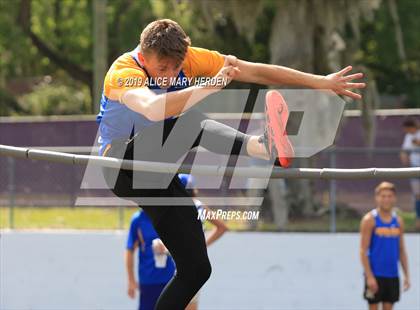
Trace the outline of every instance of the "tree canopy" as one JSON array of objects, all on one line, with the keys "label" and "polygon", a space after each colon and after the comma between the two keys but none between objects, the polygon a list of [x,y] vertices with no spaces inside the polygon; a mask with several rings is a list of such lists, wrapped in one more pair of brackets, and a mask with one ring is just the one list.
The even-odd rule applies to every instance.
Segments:
[{"label": "tree canopy", "polygon": [[[92,102],[93,66],[93,11],[92,0],[0,0],[0,115],[93,113],[96,102]],[[349,10],[346,14],[352,14],[355,6],[349,4],[367,0],[326,0],[273,1],[269,0],[249,1],[197,1],[107,0],[108,64],[121,54],[134,48],[138,43],[141,30],[150,22],[158,18],[171,18],[179,22],[190,36],[194,45],[218,50],[225,54],[232,54],[244,59],[261,62],[274,62],[273,36],[285,46],[290,46],[291,37],[316,36],[315,30],[305,24],[285,29],[277,29],[280,13],[292,14],[288,9],[291,5],[304,6],[337,20],[344,14],[339,10],[327,11],[332,2]],[[420,22],[416,15],[420,10],[420,2],[413,0],[368,0],[368,3],[378,3],[377,8],[368,11],[372,18],[359,18],[360,37],[352,48],[354,52],[351,56],[352,61],[367,68],[375,79],[380,95],[392,95],[399,99],[398,107],[420,107],[420,41],[418,37]],[[352,20],[335,29],[347,44],[352,44]],[[315,73],[325,73],[325,69],[321,65],[312,67]],[[235,84],[231,87],[247,87],[247,85]],[[306,59],[296,59],[303,63]],[[60,93],[63,99],[60,103]]]}]

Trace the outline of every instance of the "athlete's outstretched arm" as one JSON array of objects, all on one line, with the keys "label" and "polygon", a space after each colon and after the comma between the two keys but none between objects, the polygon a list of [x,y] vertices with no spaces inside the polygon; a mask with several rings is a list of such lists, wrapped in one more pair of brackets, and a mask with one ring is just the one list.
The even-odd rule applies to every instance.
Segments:
[{"label": "athlete's outstretched arm", "polygon": [[232,66],[236,66],[239,70],[238,74],[235,76],[235,80],[266,85],[291,85],[300,86],[318,89],[329,89],[340,95],[347,96],[354,99],[361,99],[361,95],[351,91],[354,89],[360,89],[365,87],[366,83],[356,83],[352,81],[363,77],[363,73],[358,73],[347,75],[353,68],[348,66],[337,72],[325,76],[312,74],[303,72],[282,66],[250,62],[238,59],[233,56],[224,56]]}]

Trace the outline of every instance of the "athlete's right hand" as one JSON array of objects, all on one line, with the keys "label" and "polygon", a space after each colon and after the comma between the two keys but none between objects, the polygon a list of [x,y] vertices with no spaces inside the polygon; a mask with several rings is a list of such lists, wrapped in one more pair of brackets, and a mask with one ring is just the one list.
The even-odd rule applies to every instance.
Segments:
[{"label": "athlete's right hand", "polygon": [[213,77],[215,84],[213,87],[221,89],[227,86],[235,77],[240,71],[239,72],[239,68],[232,64],[234,63],[231,58],[226,58],[224,64],[224,65],[217,74],[217,75]]},{"label": "athlete's right hand", "polygon": [[378,285],[375,277],[373,276],[371,276],[367,278],[367,286],[371,291],[375,295],[378,290]]},{"label": "athlete's right hand", "polygon": [[136,290],[140,289],[139,288],[138,283],[135,281],[129,281],[128,285],[128,289],[127,292],[129,297],[133,299],[136,297]]}]

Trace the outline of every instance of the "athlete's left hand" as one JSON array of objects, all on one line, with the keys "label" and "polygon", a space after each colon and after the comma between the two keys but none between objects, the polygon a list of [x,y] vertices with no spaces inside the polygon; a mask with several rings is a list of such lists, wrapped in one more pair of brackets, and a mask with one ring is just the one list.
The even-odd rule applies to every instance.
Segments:
[{"label": "athlete's left hand", "polygon": [[403,286],[403,290],[406,291],[410,288],[410,281],[408,277],[405,277],[404,280]]},{"label": "athlete's left hand", "polygon": [[349,97],[353,99],[361,99],[362,97],[361,95],[350,90],[358,89],[362,89],[366,87],[366,83],[353,82],[353,80],[360,79],[363,77],[363,73],[357,73],[346,75],[348,73],[352,70],[352,66],[348,66],[343,69],[335,73],[330,74],[325,76],[324,80],[325,84],[325,89],[330,89],[336,93],[336,94],[345,96]]}]

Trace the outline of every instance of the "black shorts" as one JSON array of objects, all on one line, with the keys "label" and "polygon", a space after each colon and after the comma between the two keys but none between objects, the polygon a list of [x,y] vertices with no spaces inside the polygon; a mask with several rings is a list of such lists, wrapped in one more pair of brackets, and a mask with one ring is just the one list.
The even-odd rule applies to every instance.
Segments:
[{"label": "black shorts", "polygon": [[364,297],[368,302],[370,304],[374,304],[382,302],[390,303],[394,303],[399,301],[400,290],[399,279],[398,277],[394,278],[375,277],[378,285],[378,291],[372,296],[368,290],[366,280],[365,281]]}]

